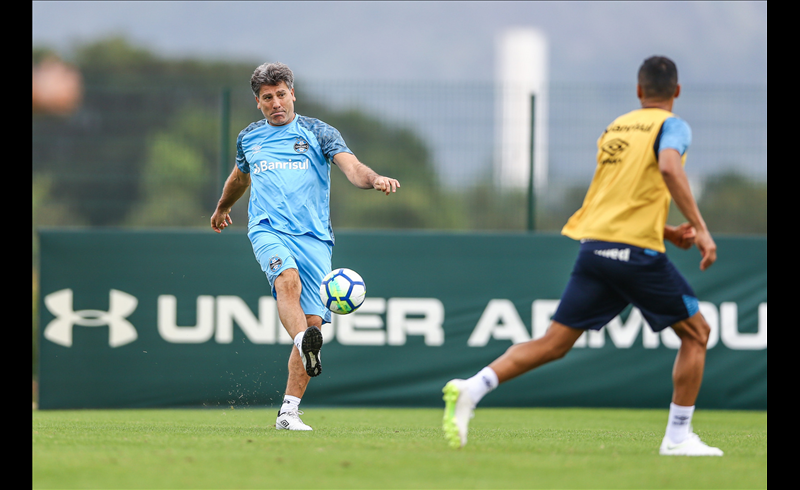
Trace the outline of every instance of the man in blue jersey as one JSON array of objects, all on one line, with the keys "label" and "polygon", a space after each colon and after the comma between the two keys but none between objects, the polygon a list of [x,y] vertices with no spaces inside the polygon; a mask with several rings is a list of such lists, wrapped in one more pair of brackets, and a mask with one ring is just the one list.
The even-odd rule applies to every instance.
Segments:
[{"label": "man in blue jersey", "polygon": [[[637,91],[641,107],[615,119],[598,139],[597,163],[595,173],[581,208],[570,218],[561,233],[581,242],[580,251],[556,312],[544,337],[512,346],[504,354],[470,378],[451,380],[443,389],[446,407],[442,427],[451,446],[460,447],[466,443],[469,421],[478,402],[499,385],[567,354],[584,331],[600,329],[631,304],[638,308],[654,332],[671,327],[681,341],[672,374],[673,390],[666,431],[658,453],[668,456],[722,456],[722,450],[707,445],[692,431],[691,422],[703,374],[710,327],[699,310],[697,297],[689,284],[665,254],[664,239],[685,250],[695,245],[701,253],[700,269],[705,270],[716,261],[716,246],[693,198],[683,167],[692,132],[687,123],[672,113],[673,103],[680,93],[676,65],[666,57],[654,56],[645,60],[639,69]],[[688,222],[676,227],[665,224],[672,199]]]},{"label": "man in blue jersey", "polygon": [[288,364],[289,372],[285,396],[276,421],[276,429],[313,430],[300,419],[299,404],[311,378],[321,374],[320,352],[323,342],[320,327],[331,320],[331,312],[325,308],[318,294],[323,277],[331,270],[331,256],[334,239],[330,218],[330,175],[331,163],[340,168],[352,184],[361,189],[374,189],[388,195],[395,192],[400,185],[396,179],[379,175],[356,158],[336,129],[319,120],[296,114],[292,71],[282,63],[265,63],[256,69],[251,78],[251,88],[264,119],[251,124],[238,135],[236,165],[226,182],[211,221],[212,230],[220,232],[232,223],[229,211],[250,186],[248,233],[255,255],[270,284],[281,322],[294,341]]}]

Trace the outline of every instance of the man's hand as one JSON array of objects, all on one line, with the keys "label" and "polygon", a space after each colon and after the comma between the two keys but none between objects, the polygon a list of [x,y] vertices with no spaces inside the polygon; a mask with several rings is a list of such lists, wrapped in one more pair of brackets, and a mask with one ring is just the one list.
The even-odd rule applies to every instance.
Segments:
[{"label": "man's hand", "polygon": [[676,227],[665,225],[664,238],[668,240],[675,245],[682,249],[689,249],[692,245],[696,245],[702,256],[700,265],[700,269],[704,271],[716,261],[716,244],[707,229],[699,231],[688,223],[684,223]]},{"label": "man's hand", "polygon": [[211,227],[215,232],[220,233],[223,229],[232,224],[231,218],[229,214],[230,210],[226,212],[222,211],[218,208],[214,213],[211,219]]},{"label": "man's hand", "polygon": [[393,192],[396,192],[396,189],[400,186],[399,182],[395,179],[387,177],[381,176],[376,176],[373,182],[373,189],[383,192],[387,195]]},{"label": "man's hand", "polygon": [[[704,271],[716,261],[716,245],[710,235],[692,194],[687,177],[683,169],[681,157],[678,151],[672,148],[667,148],[659,153],[659,169],[670,194],[678,208],[695,230],[694,242],[702,256],[700,269]],[[680,236],[668,239],[682,248],[686,244],[686,240],[692,238]],[[665,238],[672,234],[665,229]]]},{"label": "man's hand", "polygon": [[717,255],[717,247],[713,239],[707,229],[696,231],[696,235],[694,240],[695,244],[700,252],[702,257],[699,270],[704,271],[716,261]]},{"label": "man's hand", "polygon": [[685,250],[690,248],[695,243],[696,231],[689,223],[684,223],[676,227],[665,224],[664,237],[678,247]]}]

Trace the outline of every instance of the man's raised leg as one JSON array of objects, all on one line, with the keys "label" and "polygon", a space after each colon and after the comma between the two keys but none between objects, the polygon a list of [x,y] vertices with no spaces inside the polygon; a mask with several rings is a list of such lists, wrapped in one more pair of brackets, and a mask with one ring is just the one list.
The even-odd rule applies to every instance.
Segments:
[{"label": "man's raised leg", "polygon": [[[317,376],[321,373],[319,354],[323,341],[320,328],[323,320],[317,315],[305,315],[300,304],[300,297],[302,290],[302,285],[298,271],[294,269],[285,269],[275,281],[275,286],[279,318],[296,345],[299,352],[307,374],[312,377]],[[317,318],[313,322],[308,318]]]},{"label": "man's raised leg", "polygon": [[552,322],[547,332],[542,338],[514,345],[488,366],[469,379],[454,379],[447,383],[443,389],[445,405],[443,428],[450,446],[456,448],[465,445],[467,441],[468,425],[477,404],[486,394],[496,388],[499,384],[514,378],[544,364],[563,357],[572,347],[583,331],[571,328],[557,322]]}]

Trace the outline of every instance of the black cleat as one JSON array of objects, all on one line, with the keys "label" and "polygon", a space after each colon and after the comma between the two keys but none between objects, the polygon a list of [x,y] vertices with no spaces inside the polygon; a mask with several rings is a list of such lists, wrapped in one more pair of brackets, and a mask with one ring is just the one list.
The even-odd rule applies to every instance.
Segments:
[{"label": "black cleat", "polygon": [[302,340],[302,348],[303,360],[307,374],[311,377],[316,377],[322,372],[319,355],[323,342],[323,338],[320,329],[315,326],[310,326],[306,330]]}]

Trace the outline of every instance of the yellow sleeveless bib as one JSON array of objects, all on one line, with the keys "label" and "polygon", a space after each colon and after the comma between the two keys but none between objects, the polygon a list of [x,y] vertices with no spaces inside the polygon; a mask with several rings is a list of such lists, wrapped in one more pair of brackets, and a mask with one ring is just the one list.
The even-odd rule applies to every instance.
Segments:
[{"label": "yellow sleeveless bib", "polygon": [[[659,169],[655,145],[665,120],[673,116],[672,112],[654,108],[636,110],[621,116],[609,125],[598,141],[597,168],[581,208],[573,214],[562,230],[562,234],[574,239],[593,239],[623,243],[664,252],[663,233],[668,214],[671,197]],[[681,160],[685,165],[685,153]]]}]

